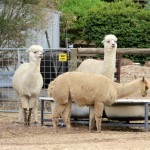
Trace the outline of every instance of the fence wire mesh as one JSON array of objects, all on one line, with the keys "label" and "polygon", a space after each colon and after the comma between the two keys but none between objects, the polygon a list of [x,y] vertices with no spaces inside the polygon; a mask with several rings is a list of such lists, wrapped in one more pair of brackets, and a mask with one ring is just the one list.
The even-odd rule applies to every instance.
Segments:
[{"label": "fence wire mesh", "polygon": [[[16,69],[17,69],[19,65],[25,62],[28,62],[28,53],[26,53],[26,49],[22,48],[18,49],[12,48],[1,48],[0,51],[0,111],[5,112],[17,112],[18,110],[18,98],[12,86],[12,78]],[[43,88],[42,88],[40,96],[47,96],[47,92],[46,90],[50,81],[51,81],[59,75],[63,73],[68,71],[69,57],[69,49],[44,49],[44,54],[42,59],[41,62],[40,70],[43,77]]]}]

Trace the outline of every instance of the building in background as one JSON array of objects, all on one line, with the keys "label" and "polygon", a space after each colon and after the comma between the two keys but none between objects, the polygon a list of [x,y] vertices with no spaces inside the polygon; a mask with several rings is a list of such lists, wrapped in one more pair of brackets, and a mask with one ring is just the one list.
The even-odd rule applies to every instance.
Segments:
[{"label": "building in background", "polygon": [[[49,40],[50,46],[50,48],[60,48],[60,12],[58,11],[47,11],[48,15],[49,14],[47,18],[46,18],[48,22],[47,26],[48,27],[40,31],[31,31],[29,32],[29,36],[32,36],[32,41],[29,37],[29,39],[27,39],[27,41],[26,47],[29,47],[34,44],[38,44],[42,46],[44,48],[49,48],[48,41],[46,40]],[[49,38],[49,39],[46,38],[46,34],[45,32],[46,30]]]}]

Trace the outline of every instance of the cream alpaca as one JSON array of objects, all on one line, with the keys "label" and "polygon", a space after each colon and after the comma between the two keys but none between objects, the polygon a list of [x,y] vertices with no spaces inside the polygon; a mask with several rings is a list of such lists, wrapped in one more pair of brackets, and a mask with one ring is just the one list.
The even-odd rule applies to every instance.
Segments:
[{"label": "cream alpaca", "polygon": [[144,97],[146,94],[147,89],[149,88],[149,84],[147,80],[145,79],[140,78],[133,81],[125,84],[121,84],[114,82],[110,79],[102,75],[76,72],[69,72],[63,74],[59,76],[53,81],[52,85],[52,87],[50,83],[48,90],[48,95],[52,96],[55,100],[55,107],[53,113],[53,125],[56,131],[57,131],[57,123],[58,119],[61,115],[65,124],[66,124],[67,128],[71,127],[70,123],[70,119],[71,107],[72,101],[76,103],[77,105],[82,106],[88,105],[89,106],[93,106],[90,113],[90,117],[89,130],[91,131],[93,127],[94,119],[96,119],[96,123],[97,131],[101,131],[101,121],[104,105],[110,105],[116,100],[125,96],[128,96],[134,93],[138,93],[140,92]]},{"label": "cream alpaca", "polygon": [[117,42],[116,44],[117,40],[117,39],[115,35],[110,35],[112,34],[105,36],[103,41],[102,42],[104,45],[104,61],[97,60],[91,59],[87,59],[83,61],[77,69],[77,70],[75,71],[80,72],[95,73],[102,74],[113,80],[114,80],[114,75],[116,63],[116,58]]},{"label": "cream alpaca", "polygon": [[[26,51],[29,52],[29,63],[25,63],[20,65],[18,69],[16,71],[13,77],[12,81],[13,87],[15,90],[19,98],[19,104],[20,102],[19,109],[19,122],[21,122],[23,118],[23,111],[24,113],[24,119],[25,125],[29,125],[30,123],[31,112],[34,107],[34,121],[37,122],[37,111],[38,103],[38,99],[41,89],[43,85],[43,80],[42,76],[40,72],[40,65],[41,59],[43,55],[43,49],[41,46],[37,45],[33,45]],[[27,110],[29,110],[28,115],[27,117]]]}]

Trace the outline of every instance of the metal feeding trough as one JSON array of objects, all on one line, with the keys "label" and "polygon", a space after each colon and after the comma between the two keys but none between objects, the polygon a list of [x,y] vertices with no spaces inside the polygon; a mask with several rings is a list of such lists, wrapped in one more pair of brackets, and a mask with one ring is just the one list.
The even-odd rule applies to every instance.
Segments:
[{"label": "metal feeding trough", "polygon": [[117,100],[112,106],[105,106],[105,111],[106,115],[109,119],[126,120],[139,120],[144,118],[146,114],[146,108],[148,112],[147,113],[148,117],[150,117],[150,102],[149,100],[139,99],[140,100],[132,99],[119,99],[121,100]]},{"label": "metal feeding trough", "polygon": [[[144,120],[144,123],[139,124],[139,123],[126,123],[120,124],[119,122],[118,126],[134,126],[145,127],[145,131],[148,131],[148,126],[149,124],[148,119],[150,116],[150,100],[146,100],[142,99],[138,100],[134,99],[118,99],[120,100],[116,100],[114,104],[111,106],[105,106],[105,112],[108,118],[119,120],[129,121],[132,120],[137,120],[141,119]],[[71,120],[76,122],[74,123],[89,123],[87,119],[88,117],[89,119],[89,107],[86,106],[82,107],[77,106],[75,103],[72,103],[72,110],[71,115],[73,120]],[[41,125],[43,125],[43,122],[46,121],[52,121],[52,119],[44,119],[44,101],[50,101],[51,103],[51,108],[53,112],[55,103],[53,98],[51,97],[41,97],[39,98],[41,101]],[[113,125],[112,122],[111,125]],[[79,120],[77,119],[80,118]]]},{"label": "metal feeding trough", "polygon": [[144,106],[142,105],[124,105],[126,106],[120,105],[116,105],[118,106],[106,106],[105,109],[106,116],[111,119],[115,119],[119,118],[117,119],[121,118],[119,119],[123,118],[121,119],[130,118],[144,118]]},{"label": "metal feeding trough", "polygon": [[[128,99],[120,99],[116,101],[115,102],[113,105],[109,106],[105,106],[105,111],[106,117],[110,119],[123,120],[136,120],[143,119],[145,116],[146,114],[149,118],[150,116],[150,100],[142,100]],[[72,103],[71,116],[73,118],[89,118],[90,111],[90,107],[89,106],[85,106],[81,107],[77,105],[74,103]],[[51,108],[53,112],[54,108],[55,103],[53,99],[51,99]]]}]

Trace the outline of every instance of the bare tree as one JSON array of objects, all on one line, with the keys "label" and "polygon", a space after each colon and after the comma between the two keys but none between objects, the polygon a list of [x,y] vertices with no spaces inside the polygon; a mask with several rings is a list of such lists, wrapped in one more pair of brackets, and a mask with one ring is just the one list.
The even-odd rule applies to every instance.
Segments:
[{"label": "bare tree", "polygon": [[[61,2],[61,0],[0,0],[0,47],[3,48],[15,48],[22,47],[26,45],[26,39],[29,38],[33,38],[32,36],[28,36],[30,31],[33,30],[38,31],[44,29],[47,25],[50,20],[51,19],[47,17],[47,12],[43,10],[51,11],[53,9],[57,8],[57,7]],[[13,64],[15,59],[17,59],[16,52],[12,51],[0,51],[0,66],[7,67],[8,65],[8,57],[9,59],[9,65]]]},{"label": "bare tree", "polygon": [[42,29],[46,26],[47,22],[46,18],[47,14],[44,10],[46,8],[49,10],[55,9],[60,3],[60,0],[0,0],[0,47],[21,47],[25,45],[25,43],[28,33],[27,31],[30,29],[34,29],[37,30]]}]

